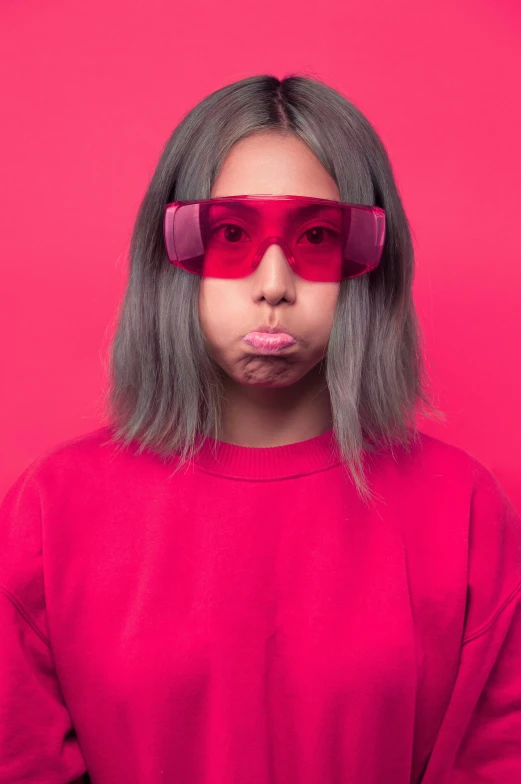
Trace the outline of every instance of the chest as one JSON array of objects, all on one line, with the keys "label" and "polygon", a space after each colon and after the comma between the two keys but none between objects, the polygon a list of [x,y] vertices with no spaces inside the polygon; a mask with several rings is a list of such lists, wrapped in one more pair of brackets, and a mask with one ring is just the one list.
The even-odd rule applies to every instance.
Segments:
[{"label": "chest", "polygon": [[[216,493],[168,492],[129,500],[129,515],[106,507],[103,518],[95,518],[85,547],[75,542],[52,576],[51,621],[58,665],[84,683],[86,693],[103,694],[107,705],[135,705],[136,693],[144,699],[143,707],[195,704],[211,705],[216,700],[231,706],[240,698],[244,712],[272,702],[290,712],[307,703],[321,712],[366,710],[368,697],[373,710],[408,700],[412,705],[418,693],[433,704],[450,688],[450,661],[457,659],[457,637],[450,634],[454,610],[440,582],[437,593],[411,583],[411,552],[396,509],[389,505],[384,514],[361,514],[341,483],[324,497],[317,482],[309,481],[296,492],[274,493],[268,483],[237,483],[225,499]],[[447,673],[446,683],[440,691],[442,665]],[[423,606],[429,610],[429,624],[422,616]],[[445,632],[443,644],[437,636],[442,626]]]},{"label": "chest", "polygon": [[348,695],[373,683],[375,689],[399,690],[403,679],[410,680],[422,655],[414,627],[404,540],[391,512],[388,518],[354,515],[349,496],[340,489],[324,502],[312,481],[297,494],[273,495],[268,484],[238,487],[232,499],[223,500],[211,492],[149,498],[133,516],[110,519],[110,508],[89,537],[90,547],[69,553],[67,568],[56,575],[55,629],[67,630],[67,647],[86,659],[82,666],[95,669],[117,689],[132,689],[138,678],[141,683],[192,683],[194,689],[230,668],[237,688],[254,673],[268,673],[290,693],[299,694],[311,682],[326,692]]}]

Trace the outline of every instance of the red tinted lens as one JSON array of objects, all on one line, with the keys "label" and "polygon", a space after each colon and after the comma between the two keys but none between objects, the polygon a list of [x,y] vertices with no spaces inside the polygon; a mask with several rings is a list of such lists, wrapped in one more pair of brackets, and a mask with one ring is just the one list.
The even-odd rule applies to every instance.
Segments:
[{"label": "red tinted lens", "polygon": [[[378,264],[383,243],[383,211],[376,208],[362,208],[303,197],[280,199],[257,199],[253,197],[233,197],[187,203],[175,203],[167,207],[165,218],[165,240],[170,261],[188,271],[207,276],[225,278],[240,278],[253,273],[270,244],[276,243],[280,245],[290,265],[300,277],[313,281],[337,281],[362,274]],[[381,216],[375,215],[371,210],[381,212]]]},{"label": "red tinted lens", "polygon": [[205,250],[204,275],[218,277],[241,277],[254,271],[269,246],[274,242],[279,243],[289,263],[299,276],[312,280],[340,280],[342,267],[342,211],[337,207],[325,207],[316,204],[298,205],[281,202],[250,204],[232,202],[225,204],[208,204],[201,208],[201,223]]}]

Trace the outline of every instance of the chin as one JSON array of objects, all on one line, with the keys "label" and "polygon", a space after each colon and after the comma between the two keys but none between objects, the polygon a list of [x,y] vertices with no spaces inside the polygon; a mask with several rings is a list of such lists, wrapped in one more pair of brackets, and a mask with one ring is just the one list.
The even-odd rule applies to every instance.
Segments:
[{"label": "chin", "polygon": [[232,376],[237,383],[248,387],[277,388],[287,387],[298,383],[307,373],[309,368],[304,368],[293,363],[289,363],[281,361],[266,361],[266,357],[255,357]]}]

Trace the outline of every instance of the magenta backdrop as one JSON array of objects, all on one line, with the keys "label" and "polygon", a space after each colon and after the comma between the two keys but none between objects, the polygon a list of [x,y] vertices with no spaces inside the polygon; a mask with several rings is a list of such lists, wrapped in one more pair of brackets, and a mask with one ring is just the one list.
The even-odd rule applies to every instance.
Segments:
[{"label": "magenta backdrop", "polygon": [[162,147],[180,118],[208,93],[228,83],[254,74],[271,73],[280,77],[296,71],[324,80],[356,103],[376,127],[389,152],[414,235],[418,262],[414,293],[425,336],[425,348],[438,402],[448,415],[446,426],[421,420],[423,431],[466,449],[490,468],[521,511],[521,323],[520,140],[521,6],[517,0],[342,0],[249,4],[243,0],[168,2],[157,0],[92,0],[88,4],[59,0],[2,0],[0,10],[1,142],[0,331],[2,346],[0,418],[2,467],[0,497],[29,462],[54,445],[104,424],[100,399],[106,383],[107,350],[126,277],[126,251],[135,214]]}]

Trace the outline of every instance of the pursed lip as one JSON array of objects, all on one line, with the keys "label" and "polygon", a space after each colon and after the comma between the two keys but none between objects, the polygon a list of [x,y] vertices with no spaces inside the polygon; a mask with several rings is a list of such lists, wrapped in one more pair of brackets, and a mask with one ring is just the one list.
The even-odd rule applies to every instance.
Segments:
[{"label": "pursed lip", "polygon": [[242,339],[246,343],[252,347],[258,354],[278,354],[297,343],[296,338],[290,333],[288,329],[280,325],[271,327],[267,325],[264,325],[246,334]]}]

